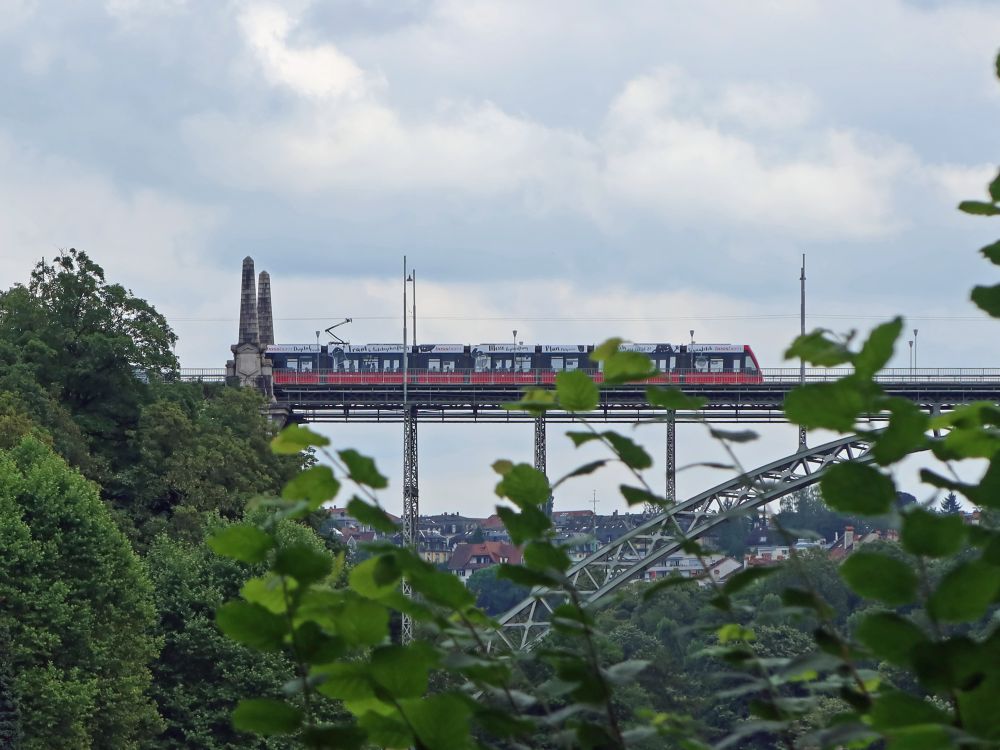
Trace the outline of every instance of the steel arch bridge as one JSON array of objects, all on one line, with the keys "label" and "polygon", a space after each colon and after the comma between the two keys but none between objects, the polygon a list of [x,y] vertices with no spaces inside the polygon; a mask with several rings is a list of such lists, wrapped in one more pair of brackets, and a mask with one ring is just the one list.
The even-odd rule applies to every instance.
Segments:
[{"label": "steel arch bridge", "polygon": [[[814,448],[809,448],[746,473],[675,505],[590,555],[569,569],[567,577],[577,589],[584,604],[591,605],[631,582],[657,562],[681,549],[685,541],[699,538],[727,519],[727,511],[756,508],[817,482],[830,466],[847,461],[871,462],[872,437],[856,435],[839,439]],[[500,626],[496,633],[503,646],[513,650],[531,649],[548,630],[551,612],[566,599],[561,592],[536,589],[531,595],[498,619]]]}]

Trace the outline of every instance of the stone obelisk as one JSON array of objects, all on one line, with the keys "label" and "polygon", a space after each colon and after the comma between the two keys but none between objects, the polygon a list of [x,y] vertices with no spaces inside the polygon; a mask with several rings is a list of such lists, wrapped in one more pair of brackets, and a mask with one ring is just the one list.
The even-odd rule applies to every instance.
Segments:
[{"label": "stone obelisk", "polygon": [[275,343],[274,336],[269,272],[260,271],[257,289],[257,317],[259,342],[263,348]]}]

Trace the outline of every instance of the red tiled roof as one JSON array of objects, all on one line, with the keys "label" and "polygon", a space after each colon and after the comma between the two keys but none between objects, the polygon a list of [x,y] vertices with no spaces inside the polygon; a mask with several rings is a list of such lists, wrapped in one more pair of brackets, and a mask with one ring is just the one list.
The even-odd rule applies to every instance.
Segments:
[{"label": "red tiled roof", "polygon": [[[480,543],[463,543],[457,544],[447,566],[450,570],[469,569],[475,570],[504,562],[512,564],[522,564],[522,552],[519,547],[505,542],[488,541]],[[484,558],[488,558],[489,562],[472,562],[477,558]]]}]

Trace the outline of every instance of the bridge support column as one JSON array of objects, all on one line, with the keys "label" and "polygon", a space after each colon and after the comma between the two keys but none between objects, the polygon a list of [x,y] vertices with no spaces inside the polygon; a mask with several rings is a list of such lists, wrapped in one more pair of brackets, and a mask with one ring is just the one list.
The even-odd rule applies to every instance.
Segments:
[{"label": "bridge support column", "polygon": [[[667,412],[666,425],[665,488],[665,498],[671,503],[675,503],[677,498],[676,493],[676,413],[673,409]],[[647,508],[647,511],[656,513],[660,510],[653,508]]]},{"label": "bridge support column", "polygon": [[[534,468],[542,473],[547,475],[546,436],[546,421],[544,415],[540,415],[535,418],[534,425]],[[551,494],[546,503],[545,508],[546,515],[551,517],[553,508],[553,499]]]},{"label": "bridge support column", "polygon": [[798,451],[800,452],[805,450],[808,448],[807,443],[807,432],[805,427],[799,427],[798,432]]},{"label": "bridge support column", "polygon": [[[403,528],[404,544],[416,552],[418,551],[418,530],[419,508],[417,416],[416,406],[407,406],[404,410],[403,430],[404,434],[403,457]],[[403,614],[401,624],[401,640],[405,645],[413,640],[413,622],[409,615]],[[413,591],[404,579],[403,588],[404,595],[411,596]]]}]

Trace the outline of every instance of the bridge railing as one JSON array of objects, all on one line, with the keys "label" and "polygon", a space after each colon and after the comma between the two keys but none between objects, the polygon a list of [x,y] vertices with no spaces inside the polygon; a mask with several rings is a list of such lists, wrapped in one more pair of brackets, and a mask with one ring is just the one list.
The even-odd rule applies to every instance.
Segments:
[{"label": "bridge railing", "polygon": [[[554,384],[557,372],[550,370],[496,370],[482,371],[458,369],[452,371],[408,369],[407,382],[412,385],[456,385],[544,386]],[[799,368],[765,368],[761,371],[709,372],[697,370],[673,370],[648,379],[649,384],[698,385],[794,385],[800,381]],[[876,377],[877,382],[889,384],[957,384],[1000,383],[1000,368],[889,368],[879,372]],[[402,370],[349,372],[341,370],[314,370],[308,372],[274,369],[273,378],[275,386],[348,385],[403,385]],[[805,382],[822,382],[836,380],[852,373],[851,368],[808,368],[805,372]],[[207,373],[201,378],[194,376],[183,379],[203,379],[224,378],[225,370],[181,371]],[[598,382],[602,381],[602,372],[595,370],[583,370]]]},{"label": "bridge railing", "polygon": [[225,382],[226,376],[226,368],[181,368],[178,372],[180,381],[193,382]]},{"label": "bridge railing", "polygon": [[[1000,383],[1000,368],[888,368],[880,371],[875,377],[876,382],[897,384],[918,383],[936,384],[943,383]],[[763,368],[762,372],[764,383],[791,384],[798,383],[800,378],[799,368]],[[836,380],[852,373],[852,368],[807,368],[805,372],[806,382],[820,382]]]}]

